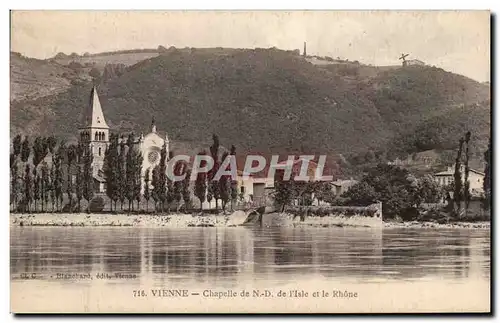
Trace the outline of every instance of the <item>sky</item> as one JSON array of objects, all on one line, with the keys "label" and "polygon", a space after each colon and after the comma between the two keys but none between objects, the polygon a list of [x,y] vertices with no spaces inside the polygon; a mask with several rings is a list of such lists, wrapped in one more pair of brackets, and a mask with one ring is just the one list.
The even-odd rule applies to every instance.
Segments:
[{"label": "sky", "polygon": [[303,43],[307,41],[307,53],[311,55],[338,57],[375,65],[396,65],[402,63],[398,59],[402,53],[409,53],[408,59],[418,59],[452,72],[464,75],[481,82],[490,81],[490,13],[485,11],[287,11],[81,11],[12,11],[11,16],[11,51],[19,52],[26,56],[43,59],[53,56],[59,52],[84,54],[126,49],[167,47],[198,47],[267,48],[274,46],[281,49],[303,49]]}]

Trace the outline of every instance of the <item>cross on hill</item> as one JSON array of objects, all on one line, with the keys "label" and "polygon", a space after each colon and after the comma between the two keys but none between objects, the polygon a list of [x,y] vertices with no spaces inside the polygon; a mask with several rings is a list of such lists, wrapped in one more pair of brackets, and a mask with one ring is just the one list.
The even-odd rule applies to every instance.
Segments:
[{"label": "cross on hill", "polygon": [[406,61],[406,57],[410,55],[408,54],[404,54],[402,53],[400,58],[398,59],[403,60],[404,63]]}]

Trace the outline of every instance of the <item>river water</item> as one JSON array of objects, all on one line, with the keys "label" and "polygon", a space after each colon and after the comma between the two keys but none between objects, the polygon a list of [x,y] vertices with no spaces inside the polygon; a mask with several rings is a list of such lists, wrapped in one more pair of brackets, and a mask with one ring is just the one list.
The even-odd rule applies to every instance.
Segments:
[{"label": "river water", "polygon": [[[182,312],[186,311],[205,312],[344,312],[489,311],[490,255],[490,229],[440,229],[298,228],[191,228],[181,229],[122,227],[12,227],[10,263],[11,275],[11,306],[13,311],[112,312]],[[188,289],[190,297],[185,298],[171,297],[159,298],[151,289]],[[257,289],[263,297],[252,297],[242,292]],[[349,297],[337,297],[336,290],[349,291]]]}]

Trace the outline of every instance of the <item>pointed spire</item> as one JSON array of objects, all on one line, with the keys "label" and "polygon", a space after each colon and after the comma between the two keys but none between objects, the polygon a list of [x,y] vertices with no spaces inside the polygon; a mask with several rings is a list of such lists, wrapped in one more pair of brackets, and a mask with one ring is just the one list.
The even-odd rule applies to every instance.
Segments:
[{"label": "pointed spire", "polygon": [[96,87],[94,86],[91,92],[89,106],[88,111],[86,117],[86,122],[85,126],[88,127],[105,128],[109,128],[104,117],[101,106]]},{"label": "pointed spire", "polygon": [[154,115],[152,118],[151,131],[152,133],[156,133],[156,128]]}]

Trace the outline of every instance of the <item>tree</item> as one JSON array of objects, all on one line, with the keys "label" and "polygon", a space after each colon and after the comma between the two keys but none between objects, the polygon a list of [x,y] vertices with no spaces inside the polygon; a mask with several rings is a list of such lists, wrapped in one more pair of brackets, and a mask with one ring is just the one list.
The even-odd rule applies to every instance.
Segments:
[{"label": "tree", "polygon": [[464,191],[465,211],[465,215],[467,215],[468,210],[470,202],[470,192],[469,171],[469,144],[471,135],[470,131],[466,133],[465,138],[465,159],[464,180]]},{"label": "tree", "polygon": [[[194,195],[199,199],[200,203],[200,211],[202,211],[205,200],[207,193],[207,176],[206,172],[198,172],[197,175],[195,183],[194,191]],[[206,161],[202,160],[200,164],[200,168],[202,168],[206,167]],[[206,155],[206,151],[202,151],[199,155]]]},{"label": "tree", "polygon": [[53,161],[54,176],[53,180],[54,198],[55,198],[56,210],[59,210],[62,204],[63,199],[62,176],[63,178],[62,171],[62,157],[61,146],[57,151],[52,157]]},{"label": "tree", "polygon": [[[183,187],[184,181],[182,181],[178,180],[173,183],[173,192],[172,196],[175,201],[176,201],[177,205],[176,212],[179,212],[180,204],[180,203],[182,199]],[[184,174],[184,170],[186,166],[183,162],[177,162],[174,166],[174,174],[177,176],[181,176]]]},{"label": "tree", "polygon": [[118,187],[117,189],[118,181],[118,169],[117,165],[118,159],[118,136],[115,134],[110,134],[110,143],[105,152],[103,169],[104,175],[106,179],[106,194],[110,201],[110,211],[113,212],[113,201],[115,204],[115,212],[116,210],[116,203],[118,199]]},{"label": "tree", "polygon": [[191,199],[190,192],[189,188],[190,184],[191,170],[187,169],[186,168],[185,174],[186,172],[185,180],[184,178],[183,185],[183,189],[182,194],[185,208],[185,212],[187,212],[189,207],[191,203]]},{"label": "tree", "polygon": [[28,139],[27,135],[22,143],[21,152],[21,158],[22,162],[26,163],[28,161],[30,154],[30,150],[29,137]]},{"label": "tree", "polygon": [[155,204],[155,212],[158,208],[158,203],[160,202],[160,198],[159,193],[160,195],[159,172],[159,167],[157,164],[153,169],[152,173],[152,177],[151,184],[153,188],[151,194],[151,198],[154,200]]},{"label": "tree", "polygon": [[68,173],[67,190],[67,194],[69,202],[69,209],[71,213],[73,210],[73,191],[72,170],[72,166],[77,156],[76,146],[72,145],[70,145],[66,150],[67,165]]},{"label": "tree", "polygon": [[93,158],[92,152],[88,149],[84,156],[83,161],[83,188],[82,193],[83,197],[88,203],[87,209],[87,213],[90,213],[90,203],[94,195],[94,181],[92,168]]},{"label": "tree", "polygon": [[42,211],[45,211],[45,207],[46,205],[48,210],[48,204],[50,192],[49,193],[50,187],[50,185],[49,170],[46,164],[44,163],[41,169],[41,195],[42,207]]},{"label": "tree", "polygon": [[166,168],[167,164],[167,155],[166,144],[164,144],[160,153],[159,171],[158,176],[159,177],[158,182],[159,187],[158,194],[160,200],[161,208],[161,213],[165,212],[164,211],[165,201],[167,197],[167,192],[166,188],[167,180]]},{"label": "tree", "polygon": [[32,182],[30,166],[29,164],[26,164],[25,168],[24,185],[24,205],[28,212],[30,212],[30,208],[33,197],[32,186]]},{"label": "tree", "polygon": [[354,185],[346,192],[342,196],[348,204],[360,206],[365,206],[380,201],[383,206],[383,213],[385,218],[393,218],[399,216],[406,220],[411,218],[415,212],[417,207],[418,181],[405,169],[394,166],[381,164],[373,168],[369,169],[367,174],[359,182]]},{"label": "tree", "polygon": [[488,209],[490,208],[491,194],[491,139],[490,137],[487,150],[484,153],[485,168],[484,171],[485,175],[483,183],[484,197],[483,204],[483,208]]},{"label": "tree", "polygon": [[219,147],[220,145],[218,136],[215,134],[212,135],[213,143],[210,147],[210,152],[214,162],[212,169],[208,173],[208,186],[207,201],[210,203],[213,197],[215,199],[216,207],[216,211],[218,208],[218,201],[220,198],[220,193],[218,181],[213,179],[218,171],[220,165],[219,158]]},{"label": "tree", "polygon": [[48,150],[52,155],[54,152],[54,150],[57,144],[57,141],[55,137],[53,136],[48,136],[50,137],[46,138],[46,145]]},{"label": "tree", "polygon": [[81,165],[77,165],[76,176],[76,181],[75,190],[76,198],[78,205],[78,210],[80,213],[81,209],[81,201],[83,197],[83,185],[84,187],[83,178],[83,170]]},{"label": "tree", "polygon": [[15,136],[13,140],[13,155],[16,157],[20,155],[21,154],[22,138],[19,134]]},{"label": "tree", "polygon": [[284,180],[284,173],[281,169],[275,172],[274,185],[275,188],[274,193],[274,202],[276,206],[280,208],[281,212],[285,212],[285,207],[290,204],[293,200],[294,196],[294,185],[293,174],[289,180]]},{"label": "tree", "polygon": [[457,151],[457,155],[455,160],[454,183],[454,194],[453,199],[455,203],[455,215],[459,215],[461,211],[461,202],[463,197],[462,190],[462,185],[461,164],[462,152],[463,148],[464,138],[460,138],[459,143],[459,147]]},{"label": "tree", "polygon": [[101,76],[101,74],[99,70],[97,68],[93,67],[89,72],[89,76],[91,76],[94,80],[94,81],[98,80]]},{"label": "tree", "polygon": [[44,137],[37,137],[34,142],[33,147],[33,164],[36,168],[37,167],[47,154],[48,150],[47,149],[47,143]]},{"label": "tree", "polygon": [[56,208],[56,201],[55,186],[55,182],[56,176],[54,163],[52,167],[50,170],[50,175],[49,179],[50,179],[49,185],[50,189],[49,190],[51,205],[52,206],[51,211],[54,212]]},{"label": "tree", "polygon": [[142,177],[141,176],[143,160],[143,156],[140,152],[136,155],[136,159],[135,166],[136,164],[135,175],[136,176],[135,183],[134,194],[136,202],[137,202],[137,208],[139,211],[139,205],[141,198]]},{"label": "tree", "polygon": [[[236,178],[232,178],[231,183],[231,194],[230,192],[231,200],[231,210],[235,209],[234,208],[234,205],[237,199],[238,193],[238,183]],[[236,158],[236,149],[234,145],[231,146],[230,155],[234,158]]]},{"label": "tree", "polygon": [[150,181],[150,176],[151,176],[150,172],[150,168],[148,168],[145,173],[144,186],[144,198],[146,201],[146,212],[148,212],[149,201],[151,197],[149,185]]},{"label": "tree", "polygon": [[[230,199],[231,189],[231,180],[230,175],[222,175],[219,181],[219,189],[222,207],[223,212],[225,212],[225,208],[227,203]],[[222,161],[226,160],[226,158],[229,158],[229,154],[225,151],[222,157]]]},{"label": "tree", "polygon": [[443,196],[443,191],[433,178],[429,175],[422,177],[418,182],[418,186],[416,199],[416,203],[418,206],[424,203],[438,203]]},{"label": "tree", "polygon": [[126,158],[126,196],[129,205],[128,209],[133,211],[133,201],[136,200],[136,186],[139,181],[141,173],[137,174],[139,169],[140,172],[140,165],[138,165],[139,159],[139,153],[134,147],[133,140],[134,142],[134,135],[130,133],[128,140],[128,152]]},{"label": "tree", "polygon": [[13,205],[13,210],[17,210],[17,200],[19,191],[18,182],[18,164],[16,156],[12,152],[10,162],[10,169],[11,191],[11,202]]},{"label": "tree", "polygon": [[34,210],[36,213],[37,209],[37,203],[41,196],[40,185],[40,177],[37,173],[37,168],[35,167],[33,167],[33,192]]},{"label": "tree", "polygon": [[[121,209],[123,212],[123,204],[126,198],[127,188],[126,160],[126,147],[124,138],[122,135],[122,139],[119,146],[120,147],[119,151],[118,160],[116,165],[117,171],[117,190],[116,199],[120,201]],[[116,209],[116,204],[115,207]]]}]

